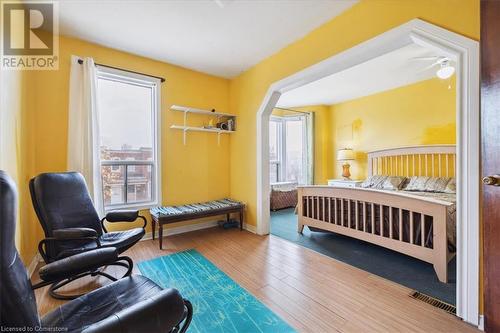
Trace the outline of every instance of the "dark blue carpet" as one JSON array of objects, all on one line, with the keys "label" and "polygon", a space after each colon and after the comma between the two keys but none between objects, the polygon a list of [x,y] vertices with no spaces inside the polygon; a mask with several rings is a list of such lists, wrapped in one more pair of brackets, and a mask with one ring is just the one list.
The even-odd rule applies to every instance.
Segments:
[{"label": "dark blue carpet", "polygon": [[455,305],[456,275],[456,263],[454,258],[449,264],[449,280],[447,284],[439,282],[432,265],[405,255],[356,239],[328,232],[312,232],[305,226],[303,235],[297,233],[297,217],[294,213],[294,208],[271,212],[271,234],[278,236],[336,259],[410,288],[434,297],[451,304]]}]

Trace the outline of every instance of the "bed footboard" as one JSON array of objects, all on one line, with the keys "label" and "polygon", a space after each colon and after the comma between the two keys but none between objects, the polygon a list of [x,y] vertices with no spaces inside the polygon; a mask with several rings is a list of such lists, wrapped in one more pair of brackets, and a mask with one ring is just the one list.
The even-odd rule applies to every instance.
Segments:
[{"label": "bed footboard", "polygon": [[448,283],[447,269],[448,262],[452,257],[448,250],[447,224],[447,207],[451,204],[442,201],[383,191],[354,188],[341,188],[325,186],[306,186],[298,188],[298,232],[302,232],[305,225],[345,235],[375,244],[419,259],[433,264],[439,281]]}]

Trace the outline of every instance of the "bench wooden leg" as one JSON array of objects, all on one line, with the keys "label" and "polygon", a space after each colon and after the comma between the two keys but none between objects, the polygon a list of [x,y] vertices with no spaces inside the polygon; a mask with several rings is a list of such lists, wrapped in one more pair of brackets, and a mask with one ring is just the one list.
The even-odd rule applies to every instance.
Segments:
[{"label": "bench wooden leg", "polygon": [[241,232],[243,229],[243,211],[242,208],[239,212],[240,229]]},{"label": "bench wooden leg", "polygon": [[155,240],[155,235],[156,223],[155,219],[151,219],[152,225],[152,239]]},{"label": "bench wooden leg", "polygon": [[160,222],[159,225],[159,247],[161,251],[162,249],[163,233],[163,226]]}]

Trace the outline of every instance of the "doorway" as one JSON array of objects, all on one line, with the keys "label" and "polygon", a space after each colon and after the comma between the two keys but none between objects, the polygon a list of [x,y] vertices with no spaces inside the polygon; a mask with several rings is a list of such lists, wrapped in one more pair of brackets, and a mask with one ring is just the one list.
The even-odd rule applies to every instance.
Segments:
[{"label": "doorway", "polygon": [[270,217],[269,208],[269,130],[268,126],[272,110],[282,94],[295,88],[362,63],[381,55],[413,43],[436,50],[457,63],[457,102],[457,170],[456,177],[459,185],[457,189],[457,202],[461,203],[457,216],[457,315],[472,324],[478,325],[479,217],[479,185],[477,181],[479,173],[479,46],[477,42],[418,19],[416,19],[387,32],[271,85],[258,112],[257,119],[257,207],[258,220],[257,230],[259,234],[268,234]]}]

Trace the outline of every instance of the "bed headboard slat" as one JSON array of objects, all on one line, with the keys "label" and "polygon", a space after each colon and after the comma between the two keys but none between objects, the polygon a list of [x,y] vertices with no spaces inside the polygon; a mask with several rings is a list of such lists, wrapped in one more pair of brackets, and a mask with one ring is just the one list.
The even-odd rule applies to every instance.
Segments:
[{"label": "bed headboard slat", "polygon": [[423,146],[402,147],[372,151],[368,153],[368,175],[380,175],[401,176],[412,177],[410,176],[455,177],[456,165],[456,149],[455,145],[421,145]]}]

